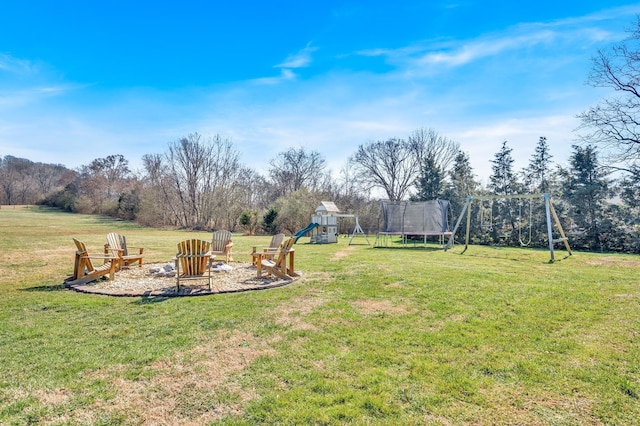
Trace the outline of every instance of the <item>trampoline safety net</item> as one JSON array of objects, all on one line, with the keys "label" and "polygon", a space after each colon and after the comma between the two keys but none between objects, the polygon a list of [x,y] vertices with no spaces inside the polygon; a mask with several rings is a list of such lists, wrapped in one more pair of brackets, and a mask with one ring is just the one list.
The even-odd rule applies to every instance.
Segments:
[{"label": "trampoline safety net", "polygon": [[398,202],[382,201],[382,228],[380,232],[386,234],[417,235],[443,235],[450,232],[448,216],[449,206],[449,201],[445,200],[429,200],[431,201],[413,202],[406,201]]}]

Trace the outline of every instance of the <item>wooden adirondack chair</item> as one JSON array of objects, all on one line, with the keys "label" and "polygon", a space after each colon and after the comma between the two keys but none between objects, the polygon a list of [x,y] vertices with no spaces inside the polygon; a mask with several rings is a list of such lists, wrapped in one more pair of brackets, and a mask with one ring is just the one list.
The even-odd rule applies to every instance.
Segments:
[{"label": "wooden adirondack chair", "polygon": [[262,257],[258,257],[257,266],[257,277],[261,277],[263,269],[270,275],[275,275],[281,278],[287,279],[299,276],[294,269],[294,254],[295,250],[292,247],[297,238],[293,237],[283,242],[280,247],[277,254],[275,254],[273,260],[263,259]]},{"label": "wooden adirondack chair", "polygon": [[[74,269],[73,276],[64,282],[68,285],[75,285],[88,283],[108,274],[110,279],[113,280],[115,275],[116,269],[118,262],[118,257],[109,255],[100,254],[92,255],[88,253],[85,243],[73,238],[75,244],[77,249],[75,256]],[[103,264],[99,266],[95,267],[91,259],[99,259],[103,260]]]},{"label": "wooden adirondack chair", "polygon": [[[113,232],[106,235],[107,242],[105,245],[105,254],[112,254],[117,256],[119,260],[117,269],[133,264],[138,263],[138,267],[142,267],[144,248],[138,247],[128,246],[124,235]],[[137,253],[131,253],[129,249],[137,249]]]},{"label": "wooden adirondack chair", "polygon": [[208,278],[208,287],[211,291],[212,283],[211,269],[210,264],[215,257],[210,250],[211,246],[210,242],[197,239],[191,239],[180,242],[177,246],[178,250],[175,259],[177,286],[177,290],[180,291],[180,281],[187,279],[197,279]]},{"label": "wooden adirondack chair", "polygon": [[277,254],[280,246],[284,238],[285,234],[280,233],[272,236],[269,246],[261,250],[256,246],[252,246],[252,265],[254,266],[258,263],[258,258],[261,257],[264,259],[273,260],[275,254]]},{"label": "wooden adirondack chair", "polygon": [[217,255],[221,255],[225,256],[226,263],[233,261],[232,256],[232,247],[233,245],[231,232],[226,230],[218,230],[213,233],[211,245],[211,250],[212,254]]}]

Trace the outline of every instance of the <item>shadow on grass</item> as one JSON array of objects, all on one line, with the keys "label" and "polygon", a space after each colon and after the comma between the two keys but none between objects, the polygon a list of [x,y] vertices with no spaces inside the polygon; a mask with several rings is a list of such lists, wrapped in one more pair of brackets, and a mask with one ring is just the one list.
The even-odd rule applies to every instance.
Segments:
[{"label": "shadow on grass", "polygon": [[95,216],[95,221],[100,224],[109,226],[114,227],[118,229],[128,230],[133,229],[143,229],[146,228],[130,220],[123,219],[106,216]]},{"label": "shadow on grass", "polygon": [[23,291],[36,292],[45,292],[60,291],[65,290],[65,288],[64,284],[54,284],[52,285],[45,285],[30,287],[22,289]]},{"label": "shadow on grass", "polygon": [[[449,251],[451,254],[456,255],[476,258],[508,260],[518,262],[531,262],[536,263],[540,261],[539,257],[545,253],[547,260],[540,263],[550,264],[557,263],[571,258],[571,254],[563,250],[554,250],[555,259],[551,261],[549,249],[543,248],[518,248],[510,247],[488,246],[482,246],[490,251],[479,252],[467,251],[473,249],[467,248],[463,249],[461,252]],[[516,250],[522,250],[521,255],[515,254]],[[493,255],[489,253],[500,253],[503,249],[505,253]]]},{"label": "shadow on grass", "polygon": [[388,250],[395,251],[393,250],[415,251],[442,251],[443,249],[442,247],[428,246],[415,246],[377,246],[371,248],[378,250]]},{"label": "shadow on grass", "polygon": [[171,299],[171,297],[163,296],[144,296],[144,294],[141,298],[136,300],[132,302],[132,304],[137,305],[142,305],[159,303],[167,301],[167,300]]}]

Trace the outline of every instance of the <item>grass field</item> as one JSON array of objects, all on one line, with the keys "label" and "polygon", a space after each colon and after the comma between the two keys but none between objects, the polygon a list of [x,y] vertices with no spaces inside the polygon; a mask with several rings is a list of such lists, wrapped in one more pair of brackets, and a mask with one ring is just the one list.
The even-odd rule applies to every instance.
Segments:
[{"label": "grass field", "polygon": [[[330,245],[309,245],[304,238],[296,245],[296,266],[304,276],[289,286],[271,290],[191,298],[121,298],[81,294],[62,288],[63,278],[72,271],[74,250],[71,237],[79,238],[95,251],[101,248],[108,231],[124,232],[131,244],[145,247],[147,262],[171,260],[177,241],[194,236],[209,239],[209,233],[149,229],[116,220],[37,209],[0,209],[0,425],[44,424],[59,425],[341,424],[434,425],[482,424],[555,425],[640,424],[640,257],[624,255],[556,252],[557,263],[548,264],[549,251],[513,248],[472,247],[463,255],[459,246],[446,253],[436,248],[374,249],[364,245],[348,246],[345,240]],[[252,245],[267,245],[269,237],[234,236],[234,257],[247,260]]]}]

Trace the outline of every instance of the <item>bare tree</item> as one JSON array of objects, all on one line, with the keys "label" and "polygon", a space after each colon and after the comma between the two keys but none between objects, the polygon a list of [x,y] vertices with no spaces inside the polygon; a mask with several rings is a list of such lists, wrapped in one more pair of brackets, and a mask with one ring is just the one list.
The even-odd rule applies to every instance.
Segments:
[{"label": "bare tree", "polygon": [[122,154],[110,155],[104,158],[95,159],[88,165],[81,166],[80,171],[80,184],[81,192],[87,201],[86,205],[91,207],[92,212],[104,213],[106,209],[111,209],[117,202],[119,197],[129,186],[129,180],[133,176],[128,166],[128,162]]},{"label": "bare tree", "polygon": [[285,196],[278,198],[274,204],[274,206],[278,213],[276,221],[280,231],[292,234],[299,230],[309,223],[309,221],[316,207],[320,203],[321,199],[319,192],[309,191],[305,188],[300,189]]},{"label": "bare tree", "polygon": [[218,135],[205,142],[199,134],[194,133],[169,145],[169,150],[166,156],[167,168],[175,197],[178,203],[179,222],[183,227],[204,228],[210,227],[216,205],[221,205],[225,200],[216,199],[216,195],[223,195],[238,166],[239,155],[229,140],[223,139]]},{"label": "bare tree", "polygon": [[199,133],[194,133],[169,144],[168,151],[163,155],[147,155],[143,157],[145,179],[161,204],[161,208],[145,202],[145,208],[156,212],[145,212],[148,216],[148,220],[158,220],[161,213],[163,221],[179,227],[197,229],[211,229],[232,227],[237,221],[242,210],[234,201],[238,196],[238,186],[246,172],[239,162],[239,154],[230,140],[224,139],[218,135],[205,140]]},{"label": "bare tree", "polygon": [[311,190],[315,190],[322,181],[323,172],[326,167],[326,162],[319,152],[314,151],[308,152],[302,146],[300,149],[292,148],[284,152],[279,153],[276,157],[270,161],[269,176],[274,185],[278,190],[278,196],[289,194],[304,188]]},{"label": "bare tree", "polygon": [[404,199],[417,177],[420,169],[415,157],[415,151],[411,143],[401,139],[389,139],[385,141],[370,142],[359,146],[351,160],[359,180],[368,191],[377,188],[383,190],[390,201],[399,201]]},{"label": "bare tree", "polygon": [[74,176],[74,172],[59,164],[55,164],[35,163],[31,169],[31,175],[36,182],[39,193],[45,196],[57,189],[61,189],[72,180]]},{"label": "bare tree", "polygon": [[592,60],[592,68],[587,81],[592,86],[613,89],[617,96],[608,98],[578,115],[581,124],[578,130],[587,131],[579,137],[585,142],[599,145],[610,162],[632,165],[640,159],[640,16],[634,29],[630,30],[630,36],[622,42],[606,50],[599,50],[597,54]]},{"label": "bare tree", "polygon": [[423,166],[430,163],[437,167],[445,175],[453,163],[460,149],[458,143],[444,136],[440,135],[433,129],[420,128],[416,130],[409,136],[408,141],[415,154],[417,161]]},{"label": "bare tree", "polygon": [[179,226],[178,216],[180,217],[178,210],[178,204],[173,192],[169,177],[166,163],[162,154],[146,154],[142,158],[144,172],[142,179],[145,189],[142,195],[142,207],[137,217],[140,222],[152,226],[164,225]]},{"label": "bare tree", "polygon": [[0,200],[3,204],[17,204],[17,182],[19,178],[19,173],[14,164],[18,159],[12,156],[5,156],[4,158],[0,158],[0,186],[2,190],[2,197]]}]

